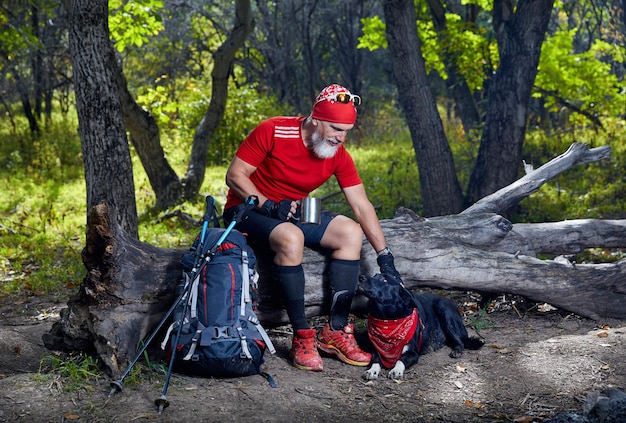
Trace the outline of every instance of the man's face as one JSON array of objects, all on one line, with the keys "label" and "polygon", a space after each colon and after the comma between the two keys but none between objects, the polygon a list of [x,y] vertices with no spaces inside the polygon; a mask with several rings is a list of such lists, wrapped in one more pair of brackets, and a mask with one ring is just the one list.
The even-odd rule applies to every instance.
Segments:
[{"label": "man's face", "polygon": [[318,124],[312,136],[313,151],[316,156],[323,159],[334,157],[338,149],[345,141],[348,131],[353,128],[354,125],[322,121],[318,120]]}]

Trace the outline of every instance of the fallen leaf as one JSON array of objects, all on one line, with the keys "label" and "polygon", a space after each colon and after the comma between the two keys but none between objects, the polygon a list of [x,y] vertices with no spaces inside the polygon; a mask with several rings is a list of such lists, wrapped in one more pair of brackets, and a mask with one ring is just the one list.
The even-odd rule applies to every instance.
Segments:
[{"label": "fallen leaf", "polygon": [[598,333],[596,336],[600,338],[605,338],[609,336],[610,335],[606,332],[600,332],[602,333]]},{"label": "fallen leaf", "polygon": [[514,422],[519,423],[530,423],[535,421],[537,417],[533,416],[524,416],[522,417],[521,417],[514,419]]},{"label": "fallen leaf", "polygon": [[500,345],[495,343],[491,344],[488,346],[495,349],[499,349],[504,348]]},{"label": "fallen leaf", "polygon": [[465,400],[464,403],[465,406],[479,409],[485,407],[483,406],[485,405],[480,402],[474,402],[470,400]]},{"label": "fallen leaf", "polygon": [[464,373],[466,370],[465,366],[461,365],[456,365],[456,371],[460,373]]},{"label": "fallen leaf", "polygon": [[80,416],[73,414],[69,413],[65,413],[64,415],[64,419],[69,420],[77,420],[81,417]]}]

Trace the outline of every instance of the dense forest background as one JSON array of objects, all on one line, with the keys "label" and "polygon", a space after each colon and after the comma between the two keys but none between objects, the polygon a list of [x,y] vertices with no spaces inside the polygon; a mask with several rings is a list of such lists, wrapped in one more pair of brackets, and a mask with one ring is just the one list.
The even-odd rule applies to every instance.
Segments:
[{"label": "dense forest background", "polygon": [[[205,194],[210,194],[223,204],[225,168],[245,135],[264,118],[278,114],[308,114],[313,98],[322,87],[337,81],[364,98],[349,144],[380,218],[390,218],[398,206],[408,207],[425,216],[452,214],[523,175],[525,165],[537,167],[564,151],[573,141],[612,146],[613,159],[570,171],[508,213],[513,221],[545,221],[587,217],[624,218],[626,115],[626,1],[436,1],[282,1],[278,2],[151,0],[124,2],[118,0],[0,1],[0,173],[4,187],[0,195],[0,267],[4,292],[42,292],[79,283],[82,272],[79,256],[83,241],[87,209],[104,199],[118,208],[122,225],[131,235],[159,246],[180,246],[189,242],[195,218],[201,217]],[[328,206],[347,213],[334,180],[318,190]],[[600,251],[606,257],[620,252]]]}]

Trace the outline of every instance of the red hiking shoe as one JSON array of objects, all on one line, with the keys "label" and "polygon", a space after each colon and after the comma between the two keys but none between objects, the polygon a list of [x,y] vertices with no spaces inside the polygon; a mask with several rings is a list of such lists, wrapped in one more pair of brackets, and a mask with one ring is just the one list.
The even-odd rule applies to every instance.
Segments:
[{"label": "red hiking shoe", "polygon": [[317,371],[323,371],[323,362],[317,350],[315,335],[316,333],[315,329],[301,329],[296,331],[293,338],[290,354],[293,360],[293,365],[297,368],[302,370]]},{"label": "red hiking shoe", "polygon": [[348,364],[359,366],[367,366],[370,362],[372,358],[371,354],[363,351],[358,346],[354,336],[354,328],[353,324],[348,324],[341,330],[331,330],[328,322],[318,335],[317,339],[318,343],[318,348],[325,353],[336,355],[340,360]]}]

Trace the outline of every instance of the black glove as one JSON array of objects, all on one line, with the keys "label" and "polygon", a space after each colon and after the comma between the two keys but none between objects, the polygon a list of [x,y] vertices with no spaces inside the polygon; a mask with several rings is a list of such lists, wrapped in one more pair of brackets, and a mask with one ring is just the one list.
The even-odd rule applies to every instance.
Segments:
[{"label": "black glove", "polygon": [[377,262],[380,269],[380,273],[384,275],[388,280],[390,282],[398,284],[402,284],[402,280],[400,275],[398,271],[396,270],[394,262],[394,258],[390,250],[388,253],[381,255],[377,257]]},{"label": "black glove", "polygon": [[260,210],[266,216],[283,221],[292,220],[299,220],[300,216],[300,207],[298,206],[295,213],[293,214],[291,218],[288,217],[291,211],[291,206],[292,200],[282,200],[278,203],[268,199],[265,201]]}]

